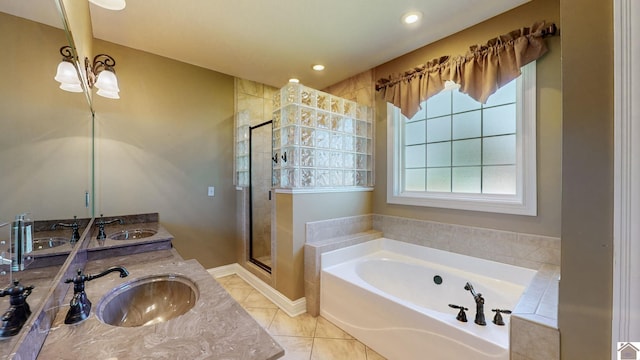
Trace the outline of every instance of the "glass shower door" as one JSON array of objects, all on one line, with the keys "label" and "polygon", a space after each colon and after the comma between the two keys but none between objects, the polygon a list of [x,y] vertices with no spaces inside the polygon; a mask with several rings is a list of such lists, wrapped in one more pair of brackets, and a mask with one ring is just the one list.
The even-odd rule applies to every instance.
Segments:
[{"label": "glass shower door", "polygon": [[265,270],[271,272],[272,259],[271,254],[271,212],[272,206],[271,202],[272,176],[272,120],[250,128],[249,140],[250,162],[249,166],[250,206],[250,261]]}]

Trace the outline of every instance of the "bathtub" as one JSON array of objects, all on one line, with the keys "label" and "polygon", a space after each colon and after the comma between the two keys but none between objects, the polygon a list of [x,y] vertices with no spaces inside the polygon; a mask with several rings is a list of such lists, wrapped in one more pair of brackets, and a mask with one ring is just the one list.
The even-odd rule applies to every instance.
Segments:
[{"label": "bathtub", "polygon": [[[532,270],[383,238],[321,254],[321,279],[320,314],[327,319],[385,357],[391,360],[430,359],[444,360],[448,359],[509,360],[509,331],[510,315],[503,315],[505,326],[497,326],[492,322],[494,314],[491,309],[514,309],[525,289],[537,272]],[[473,296],[463,288],[467,282],[471,282],[477,292],[485,298],[484,310],[487,326],[481,326],[474,323],[476,308]],[[466,323],[455,320],[458,310],[450,308],[448,303],[468,307]],[[436,275],[442,279],[441,285],[436,283]]]}]

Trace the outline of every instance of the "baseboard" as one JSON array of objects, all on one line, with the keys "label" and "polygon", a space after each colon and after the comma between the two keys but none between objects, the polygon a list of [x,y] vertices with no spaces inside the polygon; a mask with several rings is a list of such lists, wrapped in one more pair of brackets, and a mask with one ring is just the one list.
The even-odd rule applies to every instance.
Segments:
[{"label": "baseboard", "polygon": [[306,300],[304,297],[293,301],[288,298],[270,286],[237,263],[236,263],[213,268],[206,270],[215,278],[236,274],[270,300],[288,315],[293,317],[301,314],[306,313]]}]

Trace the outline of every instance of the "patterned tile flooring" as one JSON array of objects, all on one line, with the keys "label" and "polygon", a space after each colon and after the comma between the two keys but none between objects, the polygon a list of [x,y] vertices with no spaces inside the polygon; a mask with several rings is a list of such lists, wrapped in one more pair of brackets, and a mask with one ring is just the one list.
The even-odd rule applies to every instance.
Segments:
[{"label": "patterned tile flooring", "polygon": [[386,359],[331,323],[320,316],[314,318],[306,313],[295,317],[289,316],[259,292],[237,275],[231,275],[216,279],[230,294],[237,301],[247,310],[261,326],[265,328],[285,350],[284,360],[384,360]]}]

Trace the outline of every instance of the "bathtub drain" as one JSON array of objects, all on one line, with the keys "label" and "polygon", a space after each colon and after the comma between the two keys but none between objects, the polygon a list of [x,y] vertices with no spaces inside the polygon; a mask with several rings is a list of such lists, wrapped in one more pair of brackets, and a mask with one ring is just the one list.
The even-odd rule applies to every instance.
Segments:
[{"label": "bathtub drain", "polygon": [[438,285],[442,284],[443,280],[441,276],[437,275],[436,274],[433,278],[434,283]]}]

